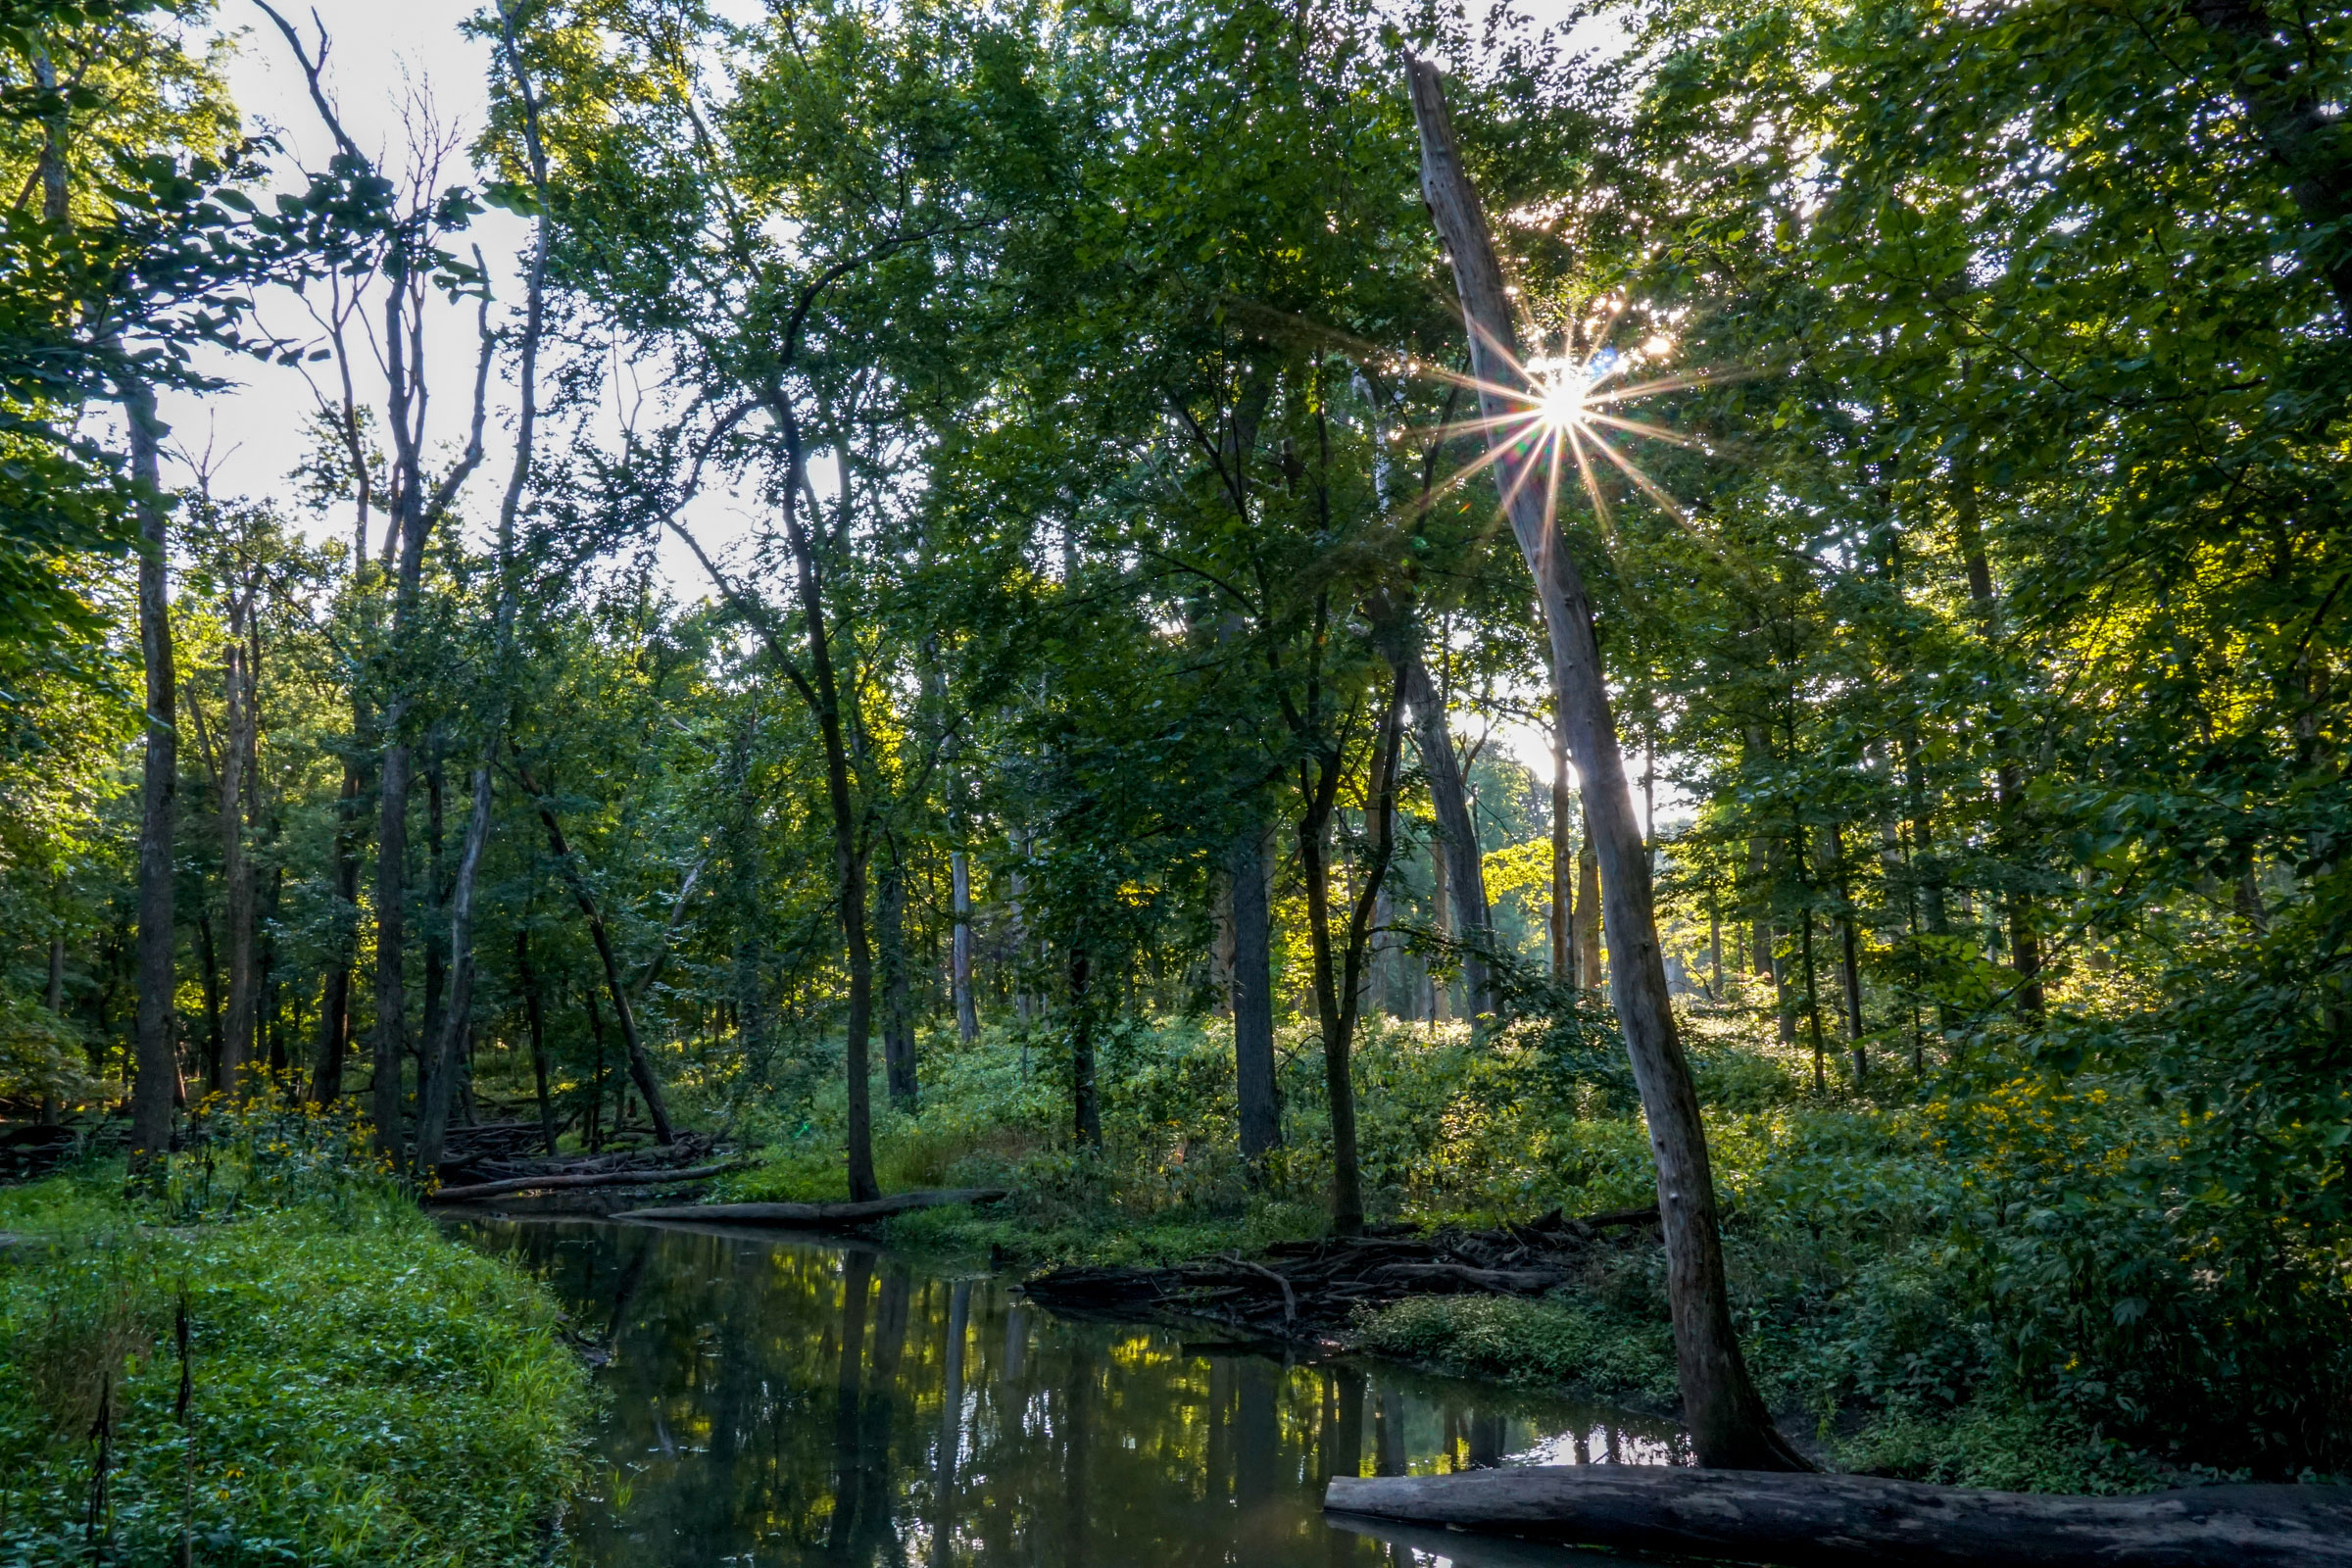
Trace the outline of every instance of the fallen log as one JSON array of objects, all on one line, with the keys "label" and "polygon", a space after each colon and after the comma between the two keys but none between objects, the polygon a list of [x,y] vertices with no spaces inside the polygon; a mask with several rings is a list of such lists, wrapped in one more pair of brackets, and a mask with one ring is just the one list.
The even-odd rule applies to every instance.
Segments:
[{"label": "fallen log", "polygon": [[1452,1568],[1655,1568],[1655,1561],[1588,1550],[1569,1551],[1557,1545],[1529,1543],[1506,1537],[1474,1535],[1459,1531],[1415,1526],[1368,1516],[1333,1515],[1326,1522],[1335,1529],[1370,1539],[1389,1548],[1375,1560],[1382,1563],[1446,1561]]},{"label": "fallen log", "polygon": [[626,1210],[613,1217],[646,1220],[690,1220],[808,1228],[852,1226],[917,1209],[997,1200],[1009,1195],[1003,1189],[916,1190],[866,1201],[812,1202],[745,1202],[665,1206]]},{"label": "fallen log", "polygon": [[2352,1487],[2214,1485],[2150,1494],[2106,1497],[2042,1495],[1936,1486],[1849,1475],[1757,1473],[1658,1466],[1582,1465],[1502,1468],[1446,1476],[1333,1479],[1323,1503],[1327,1511],[1572,1544],[1806,1568],[2352,1568]]},{"label": "fallen log", "polygon": [[428,1197],[432,1202],[468,1200],[523,1191],[555,1190],[624,1185],[664,1185],[703,1180],[747,1167],[752,1162],[741,1160],[685,1169],[649,1168],[610,1170],[580,1174],[527,1175],[439,1189]]}]

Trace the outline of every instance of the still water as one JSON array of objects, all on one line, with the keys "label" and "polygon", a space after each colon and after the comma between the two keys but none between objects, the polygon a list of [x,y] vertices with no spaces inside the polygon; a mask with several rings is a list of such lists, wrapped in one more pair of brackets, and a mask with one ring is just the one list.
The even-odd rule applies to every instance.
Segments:
[{"label": "still water", "polygon": [[1004,1278],[955,1272],[861,1246],[706,1228],[577,1221],[492,1221],[474,1227],[477,1241],[542,1273],[565,1304],[606,1398],[590,1494],[568,1525],[574,1560],[594,1568],[1400,1568],[1589,1565],[1613,1559],[1511,1544],[1328,1525],[1319,1508],[1323,1481],[1336,1474],[1426,1474],[1512,1462],[1676,1462],[1686,1445],[1671,1422],[1350,1361],[1304,1364],[1239,1347],[1217,1330],[1066,1320],[1025,1302]]}]

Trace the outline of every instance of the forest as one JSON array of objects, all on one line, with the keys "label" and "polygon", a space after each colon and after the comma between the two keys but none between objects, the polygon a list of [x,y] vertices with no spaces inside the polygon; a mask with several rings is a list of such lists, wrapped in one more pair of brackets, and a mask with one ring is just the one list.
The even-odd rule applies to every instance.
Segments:
[{"label": "forest", "polygon": [[[242,0],[0,0],[0,1561],[546,1562],[549,1523],[672,1509],[596,1443],[647,1241],[599,1339],[557,1244],[436,1200],[609,1188],[628,1204],[926,1202],[862,1233],[887,1250],[777,1269],[795,1302],[837,1292],[809,1424],[856,1473],[877,1402],[952,1429],[903,1505],[850,1486],[764,1500],[759,1561],[906,1561],[977,1562],[1110,1560],[1077,1544],[1017,1556],[951,1505],[983,1312],[1025,1333],[1060,1288],[1115,1314],[1148,1298],[1343,1356],[1313,1389],[1217,1363],[1167,1418],[1247,1482],[1252,1451],[1310,1480],[1486,1468],[1500,1441],[1447,1403],[1438,1459],[1379,1446],[1409,1423],[1359,1364],[1646,1414],[1679,1465],[2101,1497],[2352,1477],[2352,11],[2316,0],[489,0],[442,40],[487,107],[472,122],[339,45],[339,15]],[[1067,1371],[1054,1432],[1106,1419],[1116,1374]],[[300,135],[231,92],[242,58],[290,84]],[[564,1561],[646,1563],[620,1525],[580,1525]],[[223,449],[268,433],[299,462],[241,486]],[[402,134],[381,144],[352,106],[391,96]],[[679,1465],[674,1414],[628,1449]],[[934,1291],[896,1257],[961,1258]],[[992,1378],[1063,1363],[989,1349]]]}]

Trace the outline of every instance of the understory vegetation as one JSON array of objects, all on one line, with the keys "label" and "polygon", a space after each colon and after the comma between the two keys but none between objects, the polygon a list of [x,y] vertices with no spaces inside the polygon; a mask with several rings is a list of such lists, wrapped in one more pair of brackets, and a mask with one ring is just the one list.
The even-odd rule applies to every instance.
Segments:
[{"label": "understory vegetation", "polygon": [[584,1367],[563,1342],[553,1303],[534,1281],[449,1239],[350,1144],[349,1129],[299,1111],[238,1118],[173,1163],[161,1191],[126,1199],[119,1160],[0,1191],[0,1560],[15,1565],[202,1563],[229,1568],[279,1564],[489,1568],[544,1562],[577,1473],[590,1405]]}]

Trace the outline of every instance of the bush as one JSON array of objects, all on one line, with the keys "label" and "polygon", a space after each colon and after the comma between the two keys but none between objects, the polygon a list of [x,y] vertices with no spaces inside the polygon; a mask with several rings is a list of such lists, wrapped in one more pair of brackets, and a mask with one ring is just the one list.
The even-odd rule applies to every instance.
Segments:
[{"label": "bush", "polygon": [[1598,1304],[1476,1296],[1413,1298],[1360,1315],[1354,1326],[1354,1344],[1364,1350],[1432,1366],[1449,1373],[1523,1385],[1560,1385],[1592,1396],[1637,1402],[1655,1408],[1672,1408],[1679,1397],[1671,1329],[1659,1318],[1609,1310]]},{"label": "bush", "polygon": [[103,1541],[113,1561],[177,1562],[183,1537],[206,1564],[419,1564],[461,1568],[544,1561],[549,1528],[575,1476],[589,1398],[584,1372],[561,1342],[554,1304],[529,1279],[453,1243],[388,1185],[348,1167],[348,1129],[289,1120],[259,1112],[213,1121],[207,1154],[175,1157],[161,1198],[124,1200],[118,1169],[0,1191],[0,1227],[26,1238],[0,1254],[0,1559],[29,1565],[87,1561]]}]

